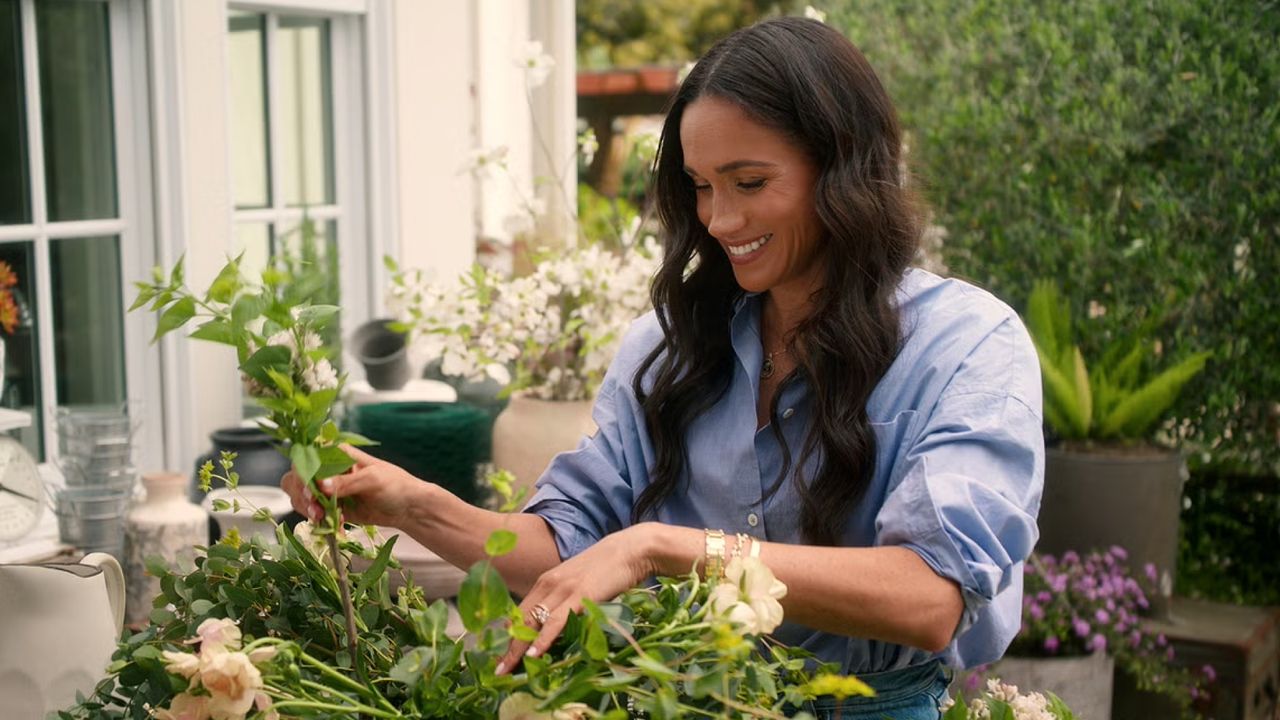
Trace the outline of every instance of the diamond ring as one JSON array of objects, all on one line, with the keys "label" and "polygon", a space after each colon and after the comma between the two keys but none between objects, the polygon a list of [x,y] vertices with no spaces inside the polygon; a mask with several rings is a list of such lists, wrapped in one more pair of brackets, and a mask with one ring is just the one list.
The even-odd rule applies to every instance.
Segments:
[{"label": "diamond ring", "polygon": [[550,619],[551,613],[543,604],[536,604],[531,610],[531,614],[534,620],[541,626],[545,624]]}]

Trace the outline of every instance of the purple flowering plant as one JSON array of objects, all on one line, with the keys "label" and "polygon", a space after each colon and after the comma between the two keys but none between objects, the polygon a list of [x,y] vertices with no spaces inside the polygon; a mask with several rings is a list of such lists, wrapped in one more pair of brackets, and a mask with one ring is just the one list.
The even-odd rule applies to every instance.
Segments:
[{"label": "purple flowering plant", "polygon": [[1127,551],[1117,546],[1082,556],[1072,550],[1057,556],[1034,553],[1025,566],[1022,627],[1010,648],[1009,655],[1046,657],[1087,655],[1098,652],[1111,653],[1119,667],[1131,674],[1140,689],[1165,694],[1183,710],[1184,715],[1193,715],[1192,706],[1208,698],[1206,686],[1214,680],[1214,670],[1209,665],[1194,671],[1173,664],[1174,650],[1163,634],[1149,632],[1140,621],[1149,609],[1148,595],[1156,590],[1157,568],[1147,563],[1141,576],[1133,577],[1127,564]]}]

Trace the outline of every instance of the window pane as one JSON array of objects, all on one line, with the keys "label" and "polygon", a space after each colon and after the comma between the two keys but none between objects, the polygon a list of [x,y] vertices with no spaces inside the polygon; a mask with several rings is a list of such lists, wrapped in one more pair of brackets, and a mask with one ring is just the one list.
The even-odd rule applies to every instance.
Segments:
[{"label": "window pane", "polygon": [[257,280],[266,266],[270,256],[272,243],[272,233],[270,225],[263,223],[235,223],[235,253],[242,254],[240,266],[246,277]]},{"label": "window pane", "polygon": [[283,183],[284,202],[291,207],[334,203],[332,95],[329,32],[329,20],[315,18],[280,17],[277,37],[278,109],[277,136],[282,142],[279,172]]},{"label": "window pane", "polygon": [[[338,252],[336,222],[319,220],[305,219],[299,222],[281,223],[274,246],[277,267],[287,273],[291,279],[287,292],[288,298],[295,303],[305,301],[315,304],[340,305]],[[340,323],[332,323],[323,334],[325,343],[339,349],[341,336]]]},{"label": "window pane", "polygon": [[229,20],[230,101],[235,203],[237,208],[262,208],[271,205],[267,124],[269,111],[266,100],[265,49],[265,15],[232,11]]},{"label": "window pane", "polygon": [[117,204],[108,9],[106,2],[86,2],[79,0],[38,0],[36,17],[48,212],[50,221],[61,221],[117,217]]},{"label": "window pane", "polygon": [[[0,405],[30,413],[33,421],[30,426],[17,431],[18,437],[35,458],[43,459],[40,429],[42,425],[40,414],[41,403],[40,371],[34,302],[34,277],[33,242],[0,243],[0,262],[4,262],[16,274],[17,282],[10,290],[13,307],[14,326],[11,334],[0,326],[0,336],[5,346],[3,373],[4,377],[3,388],[0,392]],[[7,304],[4,300],[0,298],[0,304]]]},{"label": "window pane", "polygon": [[126,398],[123,314],[119,244],[118,237],[106,237],[50,240],[50,260],[55,362],[57,382],[56,403],[61,406],[112,406],[124,404]]},{"label": "window pane", "polygon": [[23,62],[19,0],[0,0],[0,108],[5,108],[0,114],[0,224],[25,224],[31,222],[25,116],[26,110],[23,77]]}]

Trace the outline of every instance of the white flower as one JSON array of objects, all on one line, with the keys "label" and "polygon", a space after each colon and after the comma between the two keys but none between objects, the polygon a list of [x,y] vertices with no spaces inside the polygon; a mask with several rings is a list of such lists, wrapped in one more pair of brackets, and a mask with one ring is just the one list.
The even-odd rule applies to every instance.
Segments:
[{"label": "white flower", "polygon": [[211,717],[215,720],[241,720],[254,704],[258,692],[262,687],[262,675],[246,654],[237,651],[217,653],[203,660],[200,675],[201,682],[211,695],[209,706]]},{"label": "white flower", "polygon": [[746,634],[761,635],[772,632],[783,620],[783,611],[779,600],[785,596],[787,591],[786,585],[777,580],[767,566],[758,558],[739,558],[732,559],[724,571],[724,580],[712,590],[709,600],[712,613],[740,626]]},{"label": "white flower", "polygon": [[338,384],[338,375],[336,371],[328,360],[322,358],[313,362],[306,362],[303,372],[304,389],[308,392],[315,392],[321,390],[337,388]]},{"label": "white flower", "polygon": [[585,131],[578,135],[578,142],[579,150],[586,165],[591,165],[595,156],[599,149],[599,142],[593,128],[588,127]]},{"label": "white flower", "polygon": [[823,11],[807,5],[804,10],[804,17],[824,23],[826,22],[827,14]]},{"label": "white flower", "polygon": [[333,567],[332,563],[328,557],[329,545],[323,536],[315,535],[313,525],[308,521],[304,520],[296,524],[293,531],[295,538],[323,564]]},{"label": "white flower", "polygon": [[507,145],[500,145],[489,149],[477,148],[470,151],[468,160],[460,170],[459,173],[468,173],[477,179],[484,180],[492,176],[493,170],[497,168],[502,169],[506,167],[508,149]]},{"label": "white flower", "polygon": [[537,41],[528,41],[513,59],[516,66],[524,69],[527,83],[530,88],[538,87],[546,80],[555,64],[555,60],[549,55],[543,52],[542,42]]}]

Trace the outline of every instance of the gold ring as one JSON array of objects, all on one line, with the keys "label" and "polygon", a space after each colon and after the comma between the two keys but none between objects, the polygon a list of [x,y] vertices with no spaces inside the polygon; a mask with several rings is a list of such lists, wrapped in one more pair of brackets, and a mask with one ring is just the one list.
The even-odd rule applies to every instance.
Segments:
[{"label": "gold ring", "polygon": [[540,626],[544,625],[550,619],[551,613],[543,604],[536,604],[531,610],[531,614],[533,618],[538,624]]}]

